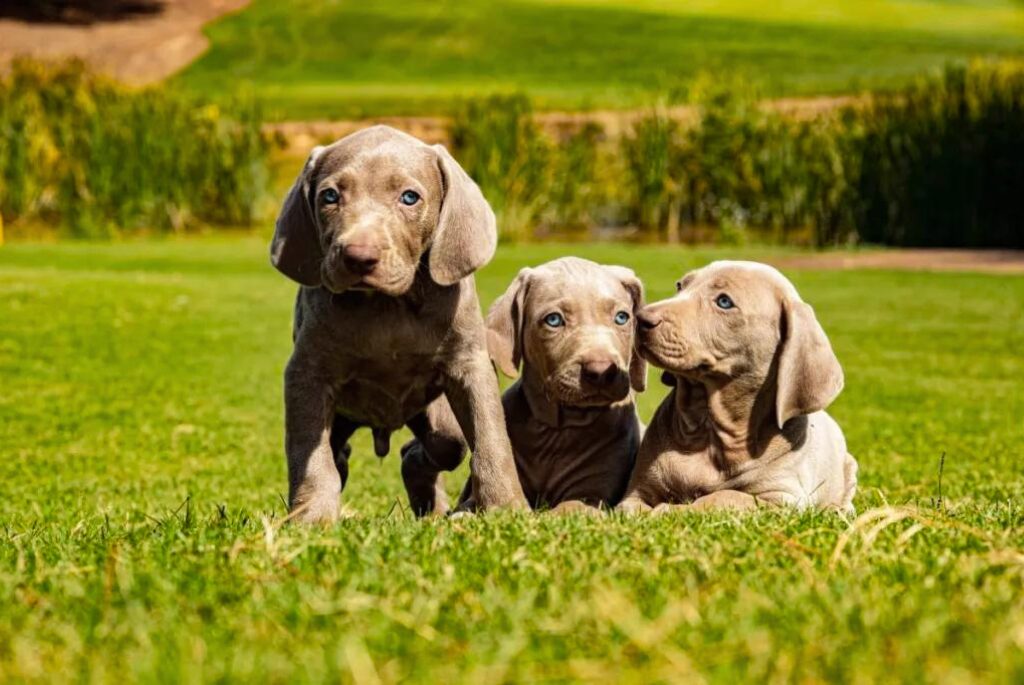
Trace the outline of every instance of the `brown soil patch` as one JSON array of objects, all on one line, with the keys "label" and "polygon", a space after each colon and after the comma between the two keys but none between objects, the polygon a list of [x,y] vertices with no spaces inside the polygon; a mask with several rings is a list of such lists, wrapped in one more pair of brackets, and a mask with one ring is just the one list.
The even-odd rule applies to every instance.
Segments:
[{"label": "brown soil patch", "polygon": [[1024,250],[915,249],[893,249],[893,250],[846,253],[835,252],[787,257],[770,260],[775,266],[785,269],[812,269],[833,270],[846,269],[888,269],[895,270],[984,272],[1010,274],[1024,274]]},{"label": "brown soil patch", "polygon": [[[265,130],[280,137],[289,154],[301,155],[317,144],[332,141],[372,124],[386,124],[407,132],[430,143],[447,143],[450,118],[441,116],[407,117],[394,116],[355,120],[339,120],[291,121],[268,123]],[[640,120],[657,111],[686,125],[697,123],[698,108],[690,104],[657,109],[641,108],[626,110],[598,110],[574,112],[557,111],[536,113],[533,118],[546,131],[555,136],[570,134],[590,123],[597,123],[608,137],[615,139],[626,133]],[[761,105],[765,110],[777,112],[796,119],[810,119],[848,105],[855,105],[865,100],[860,96],[823,96],[808,98],[789,98],[764,101]]]},{"label": "brown soil patch", "polygon": [[99,71],[126,82],[139,85],[153,82],[168,77],[194,60],[208,48],[208,42],[201,29],[208,22],[222,15],[245,7],[250,0],[166,0],[164,10],[158,14],[134,17],[114,22],[106,22],[84,25],[37,24],[10,20],[0,20],[0,69],[5,68],[15,56],[27,55],[39,59],[79,57]]}]

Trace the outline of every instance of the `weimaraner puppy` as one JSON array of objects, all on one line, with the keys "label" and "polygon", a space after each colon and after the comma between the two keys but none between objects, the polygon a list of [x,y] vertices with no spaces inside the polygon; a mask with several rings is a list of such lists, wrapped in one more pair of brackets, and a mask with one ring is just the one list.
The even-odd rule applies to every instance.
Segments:
[{"label": "weimaraner puppy", "polygon": [[285,201],[277,221],[271,249],[271,264],[300,285],[294,313],[294,350],[285,372],[286,446],[289,476],[289,506],[293,517],[304,522],[330,522],[339,515],[339,494],[348,477],[349,437],[360,427],[372,428],[378,456],[388,453],[390,433],[405,425],[429,445],[441,471],[455,468],[463,457],[462,434],[471,448],[471,490],[481,509],[525,505],[506,432],[497,379],[487,354],[485,329],[472,273],[492,258],[496,244],[495,217],[479,189],[442,146],[431,146],[388,126],[374,126],[313,150]]},{"label": "weimaraner puppy", "polygon": [[852,511],[858,467],[836,422],[824,410],[843,388],[843,371],[811,307],[802,301],[793,285],[776,269],[759,263],[720,261],[688,274],[678,283],[675,297],[646,306],[638,315],[640,349],[649,362],[666,371],[666,380],[675,386],[657,410],[643,440],[635,469],[620,509],[628,511],[682,507],[752,507],[761,502]]},{"label": "weimaraner puppy", "polygon": [[[493,304],[487,317],[488,345],[492,359],[508,377],[522,376],[503,394],[503,405],[519,478],[529,504],[539,509],[595,511],[596,507],[614,507],[623,495],[642,437],[632,391],[642,391],[646,383],[646,363],[635,349],[635,313],[643,304],[643,288],[632,270],[618,266],[605,266],[573,256],[521,270],[504,295]],[[460,507],[472,507],[472,488],[466,487]]]}]

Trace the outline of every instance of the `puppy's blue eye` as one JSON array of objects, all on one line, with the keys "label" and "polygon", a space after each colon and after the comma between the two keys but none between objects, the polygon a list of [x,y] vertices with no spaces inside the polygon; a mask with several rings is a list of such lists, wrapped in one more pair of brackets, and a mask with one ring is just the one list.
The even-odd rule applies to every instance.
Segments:
[{"label": "puppy's blue eye", "polygon": [[544,323],[549,326],[553,328],[562,327],[565,323],[563,316],[559,313],[555,312],[547,315],[544,319]]},{"label": "puppy's blue eye", "polygon": [[322,201],[326,204],[335,204],[339,201],[340,197],[336,189],[328,188],[321,192],[321,197]]},{"label": "puppy's blue eye", "polygon": [[718,296],[715,301],[716,305],[720,308],[725,310],[733,308],[735,305],[729,296],[723,293]]},{"label": "puppy's blue eye", "polygon": [[630,319],[630,314],[625,311],[620,311],[615,314],[614,321],[617,325],[625,325]]},{"label": "puppy's blue eye", "polygon": [[414,191],[410,190],[405,190],[400,197],[400,202],[407,206],[411,206],[416,204],[420,199],[420,195]]}]

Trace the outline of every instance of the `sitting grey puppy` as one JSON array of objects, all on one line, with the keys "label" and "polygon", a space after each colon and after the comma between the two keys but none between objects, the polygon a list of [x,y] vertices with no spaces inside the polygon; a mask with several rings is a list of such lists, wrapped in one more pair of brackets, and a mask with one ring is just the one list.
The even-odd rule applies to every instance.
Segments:
[{"label": "sitting grey puppy", "polygon": [[349,437],[361,426],[373,429],[377,455],[387,454],[390,433],[404,425],[433,446],[443,468],[452,469],[463,459],[463,434],[472,449],[471,490],[480,507],[525,506],[507,436],[497,380],[487,353],[485,328],[471,274],[491,259],[496,243],[495,217],[479,189],[442,146],[430,146],[395,129],[376,125],[313,151],[281,208],[271,248],[271,262],[281,272],[301,284],[294,311],[294,350],[285,372],[286,444],[291,515],[301,521],[331,521],[339,515],[339,493],[348,478]]},{"label": "sitting grey puppy", "polygon": [[[566,511],[614,506],[623,495],[640,443],[641,429],[632,392],[645,389],[646,364],[635,350],[635,312],[644,304],[641,281],[628,268],[602,265],[571,256],[521,271],[503,296],[492,305],[487,318],[489,352],[501,371],[514,378],[522,364],[522,375],[503,395],[503,405],[519,478],[528,502],[534,507]],[[474,508],[472,488],[466,487],[460,508]]]},{"label": "sitting grey puppy", "polygon": [[700,508],[723,507],[750,508],[760,502],[851,511],[857,480],[857,461],[848,453],[842,430],[824,410],[843,388],[843,371],[810,305],[802,301],[793,285],[773,267],[757,263],[721,261],[687,274],[677,285],[677,296],[646,306],[638,315],[641,353],[653,364],[665,370],[674,388],[658,408],[645,435],[628,489],[620,508],[627,511],[684,506]]}]

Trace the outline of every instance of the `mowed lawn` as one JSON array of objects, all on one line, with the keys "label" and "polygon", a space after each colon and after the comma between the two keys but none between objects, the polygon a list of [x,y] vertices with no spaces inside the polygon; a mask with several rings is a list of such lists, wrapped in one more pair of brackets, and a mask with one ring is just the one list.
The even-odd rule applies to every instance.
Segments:
[{"label": "mowed lawn", "polygon": [[[526,681],[661,682],[1023,682],[1024,670],[1024,277],[858,271],[799,271],[789,273],[819,315],[846,370],[847,388],[832,409],[861,465],[860,519],[786,511],[626,519],[615,514],[597,518],[500,513],[466,519],[415,521],[405,507],[396,452],[378,461],[365,434],[357,435],[346,505],[352,517],[327,530],[282,525],[286,484],[282,444],[282,369],[289,353],[293,286],[269,268],[263,239],[247,238],[113,244],[7,245],[0,253],[0,681],[152,681],[505,683]],[[735,250],[701,251],[655,247],[551,246],[503,248],[477,281],[488,304],[521,268],[569,252],[635,267],[653,299],[668,295],[682,271]],[[640,411],[647,419],[666,391],[653,371]],[[464,468],[447,482],[454,496],[466,475]],[[946,454],[940,508],[937,471]]]},{"label": "mowed lawn", "polygon": [[416,115],[444,112],[456,98],[494,92],[524,91],[545,108],[644,107],[681,90],[700,73],[739,75],[769,96],[819,94],[895,85],[923,72],[978,56],[1019,55],[1024,51],[1024,5],[1015,0],[563,0],[495,0],[487,2],[448,0],[254,0],[249,8],[209,25],[210,50],[176,79],[189,88],[217,98],[243,89],[260,97],[273,119],[338,118],[397,113]]}]

